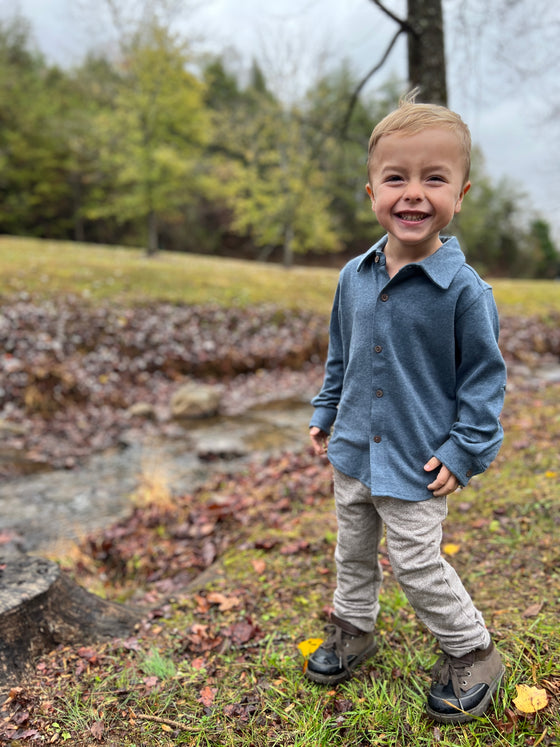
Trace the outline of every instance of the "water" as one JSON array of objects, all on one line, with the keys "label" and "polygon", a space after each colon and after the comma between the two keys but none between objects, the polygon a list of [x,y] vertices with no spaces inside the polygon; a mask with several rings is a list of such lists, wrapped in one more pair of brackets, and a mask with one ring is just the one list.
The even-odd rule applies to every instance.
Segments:
[{"label": "water", "polygon": [[[104,528],[130,511],[134,494],[144,482],[146,476],[155,476],[159,483],[164,481],[172,493],[178,495],[187,493],[206,480],[213,472],[241,469],[248,460],[262,458],[278,452],[303,448],[308,445],[308,426],[311,410],[307,394],[304,400],[286,400],[256,408],[236,417],[224,417],[190,422],[174,439],[162,438],[137,442],[93,456],[82,465],[70,471],[59,470],[39,473],[0,483],[0,553],[13,550],[35,553],[56,553],[75,543],[88,534]],[[554,364],[533,371],[521,365],[512,367],[510,374],[519,381],[530,381],[535,388],[560,382],[560,365]]]},{"label": "water", "polygon": [[158,438],[134,443],[91,456],[84,464],[70,471],[62,470],[48,471],[7,481],[0,485],[0,552],[9,551],[37,553],[60,553],[90,533],[100,530],[130,512],[132,497],[150,477],[177,495],[187,493],[206,480],[212,472],[239,469],[250,459],[262,458],[275,453],[304,447],[308,442],[308,424],[312,408],[306,403],[296,400],[256,409],[237,417],[225,417],[190,422],[176,438]]}]

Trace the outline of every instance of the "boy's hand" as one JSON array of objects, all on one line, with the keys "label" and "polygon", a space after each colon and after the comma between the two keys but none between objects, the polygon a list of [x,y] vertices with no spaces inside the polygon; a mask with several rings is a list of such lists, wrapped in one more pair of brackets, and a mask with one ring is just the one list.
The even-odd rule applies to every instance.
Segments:
[{"label": "boy's hand", "polygon": [[312,445],[314,453],[318,456],[326,456],[327,448],[327,444],[328,434],[319,428],[317,427],[311,427],[309,432]]},{"label": "boy's hand", "polygon": [[454,492],[459,486],[459,482],[453,473],[434,456],[424,466],[424,470],[428,472],[441,467],[435,480],[426,487],[433,492],[434,497],[439,497],[446,496]]}]

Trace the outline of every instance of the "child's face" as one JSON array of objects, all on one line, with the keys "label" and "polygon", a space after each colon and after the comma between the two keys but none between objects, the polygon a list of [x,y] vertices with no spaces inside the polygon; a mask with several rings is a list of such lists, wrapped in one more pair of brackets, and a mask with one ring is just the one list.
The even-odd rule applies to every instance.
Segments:
[{"label": "child's face", "polygon": [[415,254],[425,256],[436,251],[441,244],[439,234],[460,210],[463,198],[470,187],[470,183],[464,183],[465,161],[458,137],[452,131],[442,128],[430,128],[412,135],[396,133],[383,136],[376,145],[370,165],[370,182],[366,187],[378,220],[389,235],[388,248],[409,251],[413,249]]}]

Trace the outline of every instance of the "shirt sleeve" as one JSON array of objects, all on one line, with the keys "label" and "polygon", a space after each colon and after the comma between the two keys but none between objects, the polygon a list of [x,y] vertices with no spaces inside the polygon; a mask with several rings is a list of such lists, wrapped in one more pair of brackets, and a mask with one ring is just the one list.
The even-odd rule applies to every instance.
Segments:
[{"label": "shirt sleeve", "polygon": [[436,450],[435,455],[457,478],[462,486],[466,485],[473,475],[484,472],[497,455],[503,439],[503,430],[499,418],[504,402],[506,379],[506,368],[498,346],[499,327],[498,314],[491,289],[487,288],[459,317],[456,322],[457,374],[456,396],[457,400],[457,416],[447,440]]},{"label": "shirt sleeve", "polygon": [[344,359],[342,334],[339,314],[340,290],[340,281],[336,291],[330,320],[328,353],[323,384],[320,393],[310,401],[315,410],[310,422],[310,427],[317,427],[329,434],[336,418],[342,389],[344,374]]}]

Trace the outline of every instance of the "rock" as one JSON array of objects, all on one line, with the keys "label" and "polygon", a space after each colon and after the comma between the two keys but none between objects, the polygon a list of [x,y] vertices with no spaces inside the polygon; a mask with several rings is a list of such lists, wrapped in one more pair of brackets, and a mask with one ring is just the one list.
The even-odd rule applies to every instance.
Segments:
[{"label": "rock", "polygon": [[50,465],[45,461],[29,458],[22,449],[0,446],[0,472],[14,472],[19,475],[30,475],[38,472],[42,472],[50,469]]},{"label": "rock", "polygon": [[248,450],[239,439],[223,437],[224,438],[201,439],[197,444],[196,450],[197,456],[200,460],[208,462],[218,460],[230,461],[248,456]]},{"label": "rock", "polygon": [[27,433],[27,428],[23,425],[18,423],[12,422],[5,419],[0,418],[0,437],[19,436],[23,436]]},{"label": "rock", "polygon": [[214,416],[219,412],[223,390],[222,387],[203,384],[188,383],[180,387],[173,395],[171,399],[170,405],[172,417],[176,419],[194,419]]},{"label": "rock", "polygon": [[129,636],[140,619],[140,612],[102,599],[80,587],[61,571],[57,564],[45,559],[27,556],[18,557],[0,556],[0,691],[18,682],[32,666],[35,659],[62,644],[79,644],[105,638],[117,638]]},{"label": "rock", "polygon": [[140,401],[132,405],[127,409],[126,414],[129,418],[135,417],[139,417],[152,420],[156,419],[156,414],[154,406],[149,403]]}]

